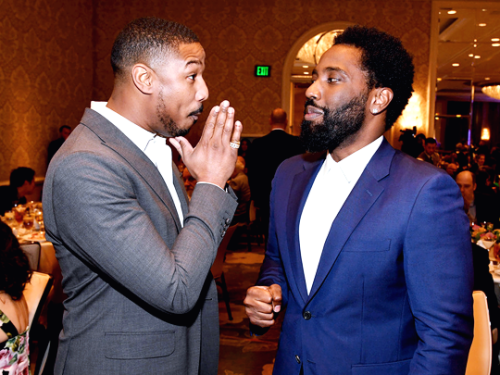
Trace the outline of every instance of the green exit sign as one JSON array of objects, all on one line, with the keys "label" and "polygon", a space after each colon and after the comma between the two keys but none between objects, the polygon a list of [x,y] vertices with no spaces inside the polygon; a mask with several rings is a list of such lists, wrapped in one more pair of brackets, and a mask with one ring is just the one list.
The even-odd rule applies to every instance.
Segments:
[{"label": "green exit sign", "polygon": [[255,76],[258,77],[270,77],[271,66],[263,65],[256,65],[255,68]]}]

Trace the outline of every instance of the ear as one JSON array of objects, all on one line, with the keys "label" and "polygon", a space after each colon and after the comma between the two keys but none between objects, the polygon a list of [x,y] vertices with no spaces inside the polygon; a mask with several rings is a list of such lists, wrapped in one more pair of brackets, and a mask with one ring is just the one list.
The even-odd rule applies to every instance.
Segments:
[{"label": "ear", "polygon": [[144,64],[139,63],[132,66],[132,80],[136,88],[144,94],[149,95],[153,94],[154,74],[151,68]]},{"label": "ear", "polygon": [[376,115],[384,111],[388,106],[392,100],[394,95],[392,89],[384,87],[379,88],[372,89],[372,96],[371,94],[369,109],[372,114]]}]

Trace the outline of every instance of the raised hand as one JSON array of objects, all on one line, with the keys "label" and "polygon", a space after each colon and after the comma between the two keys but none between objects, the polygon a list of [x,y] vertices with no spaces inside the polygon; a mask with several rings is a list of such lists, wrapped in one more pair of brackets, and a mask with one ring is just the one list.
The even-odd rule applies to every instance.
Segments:
[{"label": "raised hand", "polygon": [[241,134],[243,127],[240,121],[234,122],[235,112],[234,108],[230,107],[229,101],[225,100],[218,106],[212,108],[206,123],[199,143],[193,148],[187,139],[180,137],[171,138],[170,143],[177,149],[190,173],[199,182],[207,182],[215,184],[223,188],[232,173],[234,169],[237,157],[237,148],[230,147],[230,143],[234,143],[239,144]]}]

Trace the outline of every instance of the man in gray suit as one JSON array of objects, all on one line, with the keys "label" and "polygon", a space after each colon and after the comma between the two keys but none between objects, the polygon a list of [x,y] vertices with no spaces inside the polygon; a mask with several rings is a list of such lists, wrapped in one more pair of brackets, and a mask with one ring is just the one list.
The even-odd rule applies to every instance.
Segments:
[{"label": "man in gray suit", "polygon": [[[121,31],[114,43],[111,58],[115,79],[113,92],[107,103],[94,103],[52,161],[46,176],[43,199],[47,238],[54,243],[63,276],[63,286],[67,299],[55,370],[55,374],[216,374],[218,359],[218,311],[217,294],[210,270],[220,242],[237,206],[234,194],[223,189],[234,168],[242,126],[240,122],[234,123],[235,110],[225,101],[210,112],[200,141],[194,149],[184,137],[198,117],[209,92],[202,76],[205,66],[205,53],[195,34],[185,26],[155,18],[134,20]],[[189,204],[177,169],[171,159],[171,152],[165,137],[177,148],[190,172],[198,181]]]}]

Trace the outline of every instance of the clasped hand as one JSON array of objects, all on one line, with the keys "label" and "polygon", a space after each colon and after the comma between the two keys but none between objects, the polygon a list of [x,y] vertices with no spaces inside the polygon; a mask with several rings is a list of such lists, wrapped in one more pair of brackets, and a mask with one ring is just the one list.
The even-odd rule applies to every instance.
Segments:
[{"label": "clasped hand", "polygon": [[218,106],[212,108],[207,120],[200,140],[194,149],[188,140],[183,137],[170,138],[170,142],[177,150],[181,156],[185,165],[193,177],[199,182],[206,182],[215,184],[223,188],[234,170],[238,152],[237,149],[230,147],[230,142],[239,142],[243,127],[240,121],[234,122],[235,112],[234,108],[230,107],[229,102],[225,100]]}]

